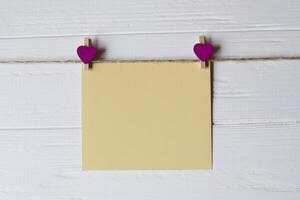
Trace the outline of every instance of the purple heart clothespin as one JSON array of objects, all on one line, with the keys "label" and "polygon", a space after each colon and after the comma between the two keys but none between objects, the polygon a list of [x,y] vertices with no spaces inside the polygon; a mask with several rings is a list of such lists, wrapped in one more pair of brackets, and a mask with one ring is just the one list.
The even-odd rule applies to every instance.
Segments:
[{"label": "purple heart clothespin", "polygon": [[88,64],[95,58],[96,54],[97,51],[95,47],[81,46],[80,45],[77,49],[77,53],[79,57],[83,63]]},{"label": "purple heart clothespin", "polygon": [[90,42],[91,43],[89,38],[85,38],[84,43],[85,44],[84,46],[82,45],[77,48],[77,53],[80,59],[84,64],[84,68],[86,69],[90,69],[91,68],[91,64],[92,60],[96,57],[97,51],[98,50],[94,47],[90,46]]},{"label": "purple heart clothespin", "polygon": [[209,60],[213,54],[213,45],[209,43],[205,43],[205,38],[204,36],[200,36],[200,43],[195,44],[193,49],[194,51],[194,52],[199,59],[201,64],[201,68],[205,68],[205,62]]},{"label": "purple heart clothespin", "polygon": [[198,43],[194,45],[194,51],[197,57],[202,61],[206,61],[212,56],[213,52],[213,47],[210,43],[204,44],[203,44]]}]

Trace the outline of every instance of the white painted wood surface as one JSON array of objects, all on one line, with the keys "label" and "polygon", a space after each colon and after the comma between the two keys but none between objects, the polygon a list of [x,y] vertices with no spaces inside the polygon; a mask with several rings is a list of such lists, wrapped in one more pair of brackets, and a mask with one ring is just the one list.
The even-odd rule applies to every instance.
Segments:
[{"label": "white painted wood surface", "polygon": [[107,0],[62,0],[58,1],[42,0],[30,0],[24,1],[0,0],[0,60],[65,60],[77,58],[74,49],[81,43],[84,35],[91,35],[97,40],[98,44],[107,48],[106,59],[195,59],[190,47],[198,40],[198,34],[203,33],[212,38],[215,45],[220,46],[218,57],[259,57],[282,56],[298,56],[300,52],[300,36],[300,0],[249,0],[245,1],[237,0],[159,0],[119,0],[115,1]]},{"label": "white painted wood surface", "polygon": [[213,129],[214,159],[214,167],[212,171],[167,171],[99,172],[81,172],[80,92],[81,64],[0,64],[0,87],[1,97],[0,108],[1,112],[0,119],[0,157],[1,161],[0,174],[0,199],[75,199],[212,199],[300,199],[300,164],[299,160],[300,128],[300,92],[300,72],[299,61],[251,61],[247,62],[216,62],[214,73],[214,125]]},{"label": "white painted wood surface", "polygon": [[[201,199],[256,199],[260,200],[300,199],[300,62],[300,36],[300,1],[258,0],[249,1],[229,0],[225,1],[215,0],[156,0],[152,1],[140,0],[114,1],[106,0],[42,1],[32,0],[24,1],[0,0],[0,162],[0,200],[38,200],[42,199],[69,200],[128,199],[132,200],[145,199],[151,200],[178,199],[196,200]],[[106,48],[105,59],[195,59],[191,47],[198,39],[198,33],[204,33],[212,38],[214,44],[220,46],[216,59],[214,70],[213,117],[213,157],[214,168],[210,171],[150,171],[81,172],[80,68],[80,63],[63,61],[76,61],[76,47],[81,44],[85,35],[91,35],[97,46]],[[253,58],[253,61],[223,61],[232,58]],[[275,60],[257,60],[263,57]],[[277,60],[278,57],[284,57],[284,60]]]}]

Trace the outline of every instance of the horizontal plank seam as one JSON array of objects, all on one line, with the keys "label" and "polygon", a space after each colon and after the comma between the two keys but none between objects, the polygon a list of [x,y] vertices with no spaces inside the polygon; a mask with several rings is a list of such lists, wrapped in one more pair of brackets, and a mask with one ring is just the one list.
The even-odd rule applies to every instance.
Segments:
[{"label": "horizontal plank seam", "polygon": [[249,28],[246,28],[242,29],[214,30],[203,29],[203,30],[181,31],[176,30],[174,31],[163,31],[141,32],[116,32],[96,33],[92,33],[88,34],[84,33],[76,34],[52,35],[31,35],[19,36],[15,35],[11,36],[0,36],[0,40],[3,39],[23,39],[42,38],[50,38],[71,37],[85,37],[112,36],[133,35],[156,35],[177,34],[196,34],[203,33],[207,34],[218,33],[231,33],[258,32],[289,32],[293,31],[296,32],[300,31],[300,28],[284,28],[286,29],[278,28],[268,28],[270,29],[265,28],[257,29]]},{"label": "horizontal plank seam", "polygon": [[243,122],[226,121],[222,122],[218,121],[214,121],[213,125],[216,126],[241,126],[254,125],[261,126],[272,125],[285,126],[296,125],[300,124],[300,120],[290,120],[274,121],[270,120],[268,121],[241,121]]},{"label": "horizontal plank seam", "polygon": [[[298,125],[300,122],[299,120],[293,120],[289,121],[266,121],[258,122],[260,121],[248,122],[213,122],[212,125],[215,126],[243,126],[252,125],[250,126],[256,125],[263,126],[270,125],[285,126]],[[0,131],[11,131],[34,130],[78,130],[82,128],[81,126],[76,126],[62,127],[58,127],[54,126],[52,127],[5,127],[1,128],[0,126]]]},{"label": "horizontal plank seam", "polygon": [[[274,56],[276,57],[252,57],[232,58],[215,58],[210,60],[213,61],[219,62],[234,61],[240,62],[244,61],[263,61],[290,60],[300,60],[300,56],[290,56],[292,57],[286,56],[282,57],[278,57]],[[41,61],[33,60],[27,60],[21,61],[17,60],[7,61],[1,61],[0,59],[0,64],[5,64],[9,63],[14,64],[14,63],[18,64],[43,63],[72,63],[76,64],[77,63],[82,63],[78,60],[39,60]],[[173,62],[186,62],[197,61],[199,60],[189,59],[175,59],[171,60],[167,59],[166,60],[162,59],[156,59],[150,60],[152,59],[146,60],[121,60],[118,59],[114,60],[100,60],[94,61],[94,63],[109,62],[160,62],[164,61]]]},{"label": "horizontal plank seam", "polygon": [[21,131],[25,130],[23,131],[32,130],[77,130],[81,129],[81,126],[75,126],[63,127],[59,127],[53,126],[55,127],[5,127],[1,128],[0,126],[0,131]]}]

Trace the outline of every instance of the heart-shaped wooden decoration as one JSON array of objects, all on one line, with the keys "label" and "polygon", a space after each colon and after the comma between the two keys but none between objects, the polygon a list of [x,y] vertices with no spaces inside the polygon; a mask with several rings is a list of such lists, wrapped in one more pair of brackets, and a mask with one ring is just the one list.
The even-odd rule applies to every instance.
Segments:
[{"label": "heart-shaped wooden decoration", "polygon": [[213,47],[210,43],[202,44],[198,43],[194,45],[194,51],[197,57],[202,61],[206,61],[212,56],[213,52]]},{"label": "heart-shaped wooden decoration", "polygon": [[98,50],[94,47],[83,46],[79,46],[77,49],[77,53],[79,57],[83,63],[88,64],[95,58],[97,51]]}]

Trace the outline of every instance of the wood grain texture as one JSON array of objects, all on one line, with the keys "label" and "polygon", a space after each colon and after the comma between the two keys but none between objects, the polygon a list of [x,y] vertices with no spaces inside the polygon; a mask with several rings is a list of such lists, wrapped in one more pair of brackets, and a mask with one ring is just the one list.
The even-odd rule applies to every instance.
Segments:
[{"label": "wood grain texture", "polygon": [[214,92],[213,111],[214,116],[213,137],[214,166],[212,171],[153,171],[81,172],[80,92],[81,64],[60,64],[56,63],[44,64],[0,64],[0,136],[0,199],[6,200],[23,199],[27,200],[50,199],[66,200],[131,199],[172,199],[176,200],[185,199],[265,199],[291,199],[295,200],[300,198],[300,162],[299,157],[300,147],[300,92],[299,78],[300,74],[299,61],[251,61],[247,62],[216,62],[214,69]]},{"label": "wood grain texture", "polygon": [[[53,200],[145,199],[150,200],[172,199],[176,200],[221,199],[296,200],[300,199],[300,162],[299,158],[300,130],[300,60],[275,61],[215,62],[213,111],[214,115],[213,137],[214,167],[212,171],[181,171],[81,172],[80,70],[81,64],[74,63],[0,64],[0,200],[7,200]],[[212,39],[213,44],[220,47],[216,55],[216,59],[239,58],[285,57],[300,57],[300,1],[296,0],[277,1],[271,0],[254,0],[250,1],[230,0],[225,1],[215,0],[206,1],[202,0],[130,0],[124,1],[98,0],[22,1],[0,0],[0,62],[47,61],[77,61],[76,48],[81,45],[84,36],[90,36],[97,47],[106,49],[103,59],[110,60],[177,59],[195,59],[192,47],[201,33]]]},{"label": "wood grain texture", "polygon": [[92,36],[97,43],[107,49],[105,59],[195,59],[192,49],[193,44],[198,41],[198,35],[204,34],[211,38],[216,46],[221,46],[216,57],[258,57],[281,56],[299,56],[300,34],[300,2],[296,0],[277,1],[271,0],[248,1],[232,0],[223,1],[217,0],[155,0],[151,1],[143,0],[112,1],[108,0],[89,0],[83,1],[79,0],[45,1],[32,0],[28,1],[21,1],[1,0],[0,5],[0,61],[15,60],[72,60],[77,59],[75,48],[81,44],[83,36]]}]

